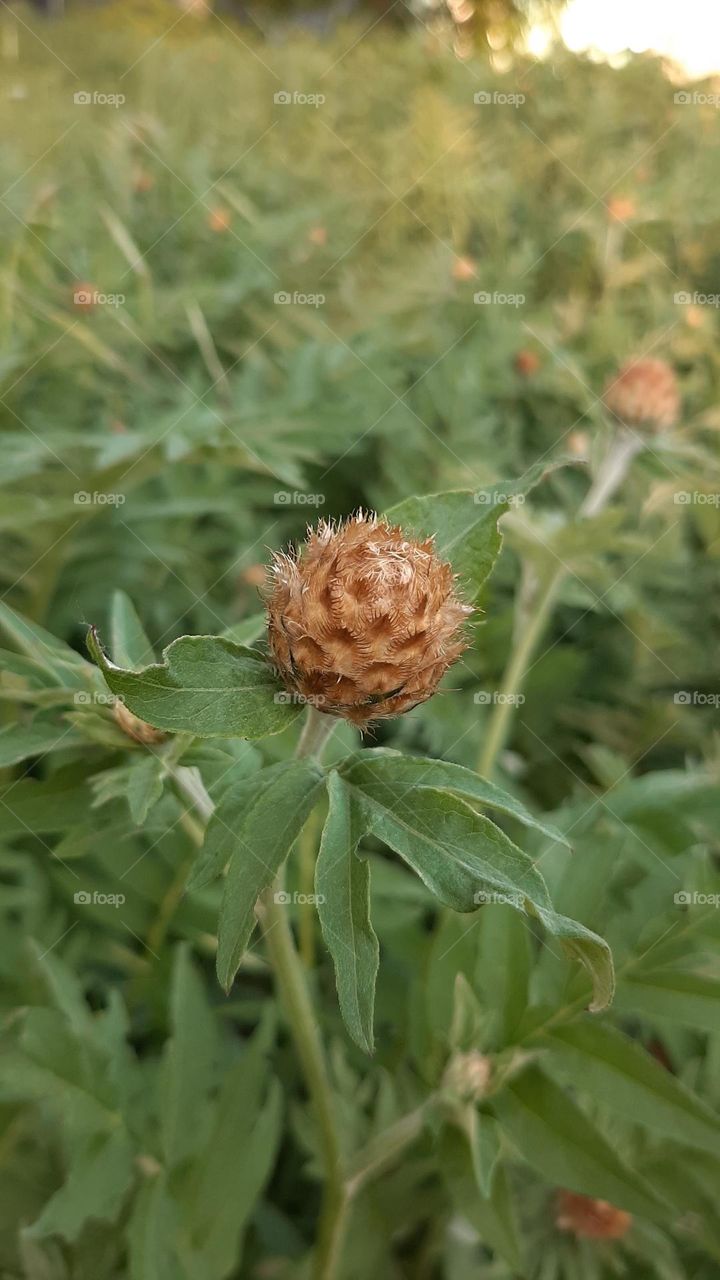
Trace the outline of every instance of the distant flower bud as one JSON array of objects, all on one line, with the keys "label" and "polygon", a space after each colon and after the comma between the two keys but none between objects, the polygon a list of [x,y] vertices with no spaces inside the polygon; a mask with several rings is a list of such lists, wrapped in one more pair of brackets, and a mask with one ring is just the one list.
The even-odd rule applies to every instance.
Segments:
[{"label": "distant flower bud", "polygon": [[604,394],[605,407],[627,426],[660,431],[668,429],[678,421],[681,405],[676,377],[672,368],[662,359],[644,358],[626,363],[609,383]]},{"label": "distant flower bud", "polygon": [[558,1194],[555,1223],[560,1230],[571,1232],[578,1237],[588,1239],[607,1239],[618,1240],[625,1236],[632,1223],[631,1215],[606,1201],[563,1190]]},{"label": "distant flower bud", "polygon": [[326,714],[343,717],[363,729],[372,720],[401,715],[434,694],[444,673],[466,647],[462,625],[472,610],[457,598],[452,568],[437,557],[432,540],[416,541],[386,521],[362,512],[337,526],[321,520],[295,555],[278,554],[274,559],[267,596],[269,642],[272,654],[286,686]]}]

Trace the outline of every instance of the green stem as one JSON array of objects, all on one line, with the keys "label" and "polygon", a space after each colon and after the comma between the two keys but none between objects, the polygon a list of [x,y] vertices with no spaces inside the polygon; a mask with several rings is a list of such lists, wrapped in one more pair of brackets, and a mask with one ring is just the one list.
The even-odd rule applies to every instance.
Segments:
[{"label": "green stem", "polygon": [[[477,773],[489,777],[507,738],[512,717],[525,678],[531,666],[536,649],[551,615],[561,587],[570,570],[561,564],[543,580],[538,580],[530,563],[525,562],[517,601],[515,627],[512,647],[477,765]],[[624,480],[634,457],[642,450],[645,444],[639,435],[623,428],[614,435],[578,513],[581,518],[591,518],[600,514]]]}]

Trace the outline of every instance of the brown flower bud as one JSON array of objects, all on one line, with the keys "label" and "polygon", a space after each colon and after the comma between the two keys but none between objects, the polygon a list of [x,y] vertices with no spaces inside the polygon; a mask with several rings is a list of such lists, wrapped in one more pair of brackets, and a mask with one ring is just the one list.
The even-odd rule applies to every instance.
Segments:
[{"label": "brown flower bud", "polygon": [[537,373],[541,366],[541,361],[539,356],[535,351],[528,349],[522,349],[516,353],[513,362],[514,370],[520,375],[526,377],[531,377]]},{"label": "brown flower bud", "polygon": [[156,745],[164,741],[166,737],[164,733],[148,724],[129,710],[122,701],[116,700],[113,705],[113,715],[116,722],[126,735],[142,745]]},{"label": "brown flower bud", "polygon": [[564,1190],[558,1193],[555,1222],[558,1229],[570,1232],[581,1238],[590,1239],[620,1239],[625,1236],[632,1223],[631,1215],[606,1201]]},{"label": "brown flower bud", "polygon": [[287,686],[323,712],[345,718],[363,729],[371,720],[401,715],[434,694],[443,674],[467,646],[461,628],[471,609],[457,598],[452,568],[436,556],[432,538],[419,543],[382,519],[361,512],[338,526],[321,520],[295,555],[275,555],[267,597],[269,638],[272,655]]},{"label": "brown flower bud", "polygon": [[605,407],[624,424],[659,431],[670,428],[678,419],[681,405],[676,377],[672,368],[662,359],[645,358],[626,363],[608,384],[604,393]]}]

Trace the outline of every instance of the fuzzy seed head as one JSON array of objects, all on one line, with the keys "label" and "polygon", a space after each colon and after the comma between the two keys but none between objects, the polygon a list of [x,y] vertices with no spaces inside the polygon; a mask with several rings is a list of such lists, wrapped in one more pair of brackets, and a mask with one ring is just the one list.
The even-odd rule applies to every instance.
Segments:
[{"label": "fuzzy seed head", "polygon": [[445,672],[467,646],[462,627],[472,609],[459,601],[451,566],[438,558],[431,539],[419,542],[377,516],[361,513],[337,525],[321,520],[296,553],[275,555],[267,595],[269,643],[274,660],[287,687],[325,713],[343,717],[362,729],[372,720],[400,715],[431,697]]},{"label": "fuzzy seed head", "polygon": [[558,1194],[555,1223],[559,1230],[571,1232],[578,1238],[619,1240],[625,1236],[632,1223],[631,1215],[606,1201],[563,1190]]},{"label": "fuzzy seed head", "polygon": [[607,386],[604,395],[605,407],[625,425],[649,429],[656,432],[669,429],[677,422],[681,407],[678,385],[674,371],[665,361],[653,358],[644,358],[639,360],[626,362]]}]

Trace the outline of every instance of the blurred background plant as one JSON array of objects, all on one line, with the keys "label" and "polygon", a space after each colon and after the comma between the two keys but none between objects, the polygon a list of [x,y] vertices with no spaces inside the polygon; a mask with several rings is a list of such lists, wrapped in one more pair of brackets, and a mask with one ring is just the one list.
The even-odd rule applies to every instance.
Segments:
[{"label": "blurred background plant", "polygon": [[[618,68],[557,50],[545,61],[521,52],[524,12],[499,2],[462,9],[375,8],[371,24],[349,8],[221,7],[201,21],[161,3],[68,8],[61,22],[2,5],[0,383],[3,654],[0,825],[3,1000],[8,1046],[1,1072],[0,1262],[6,1276],[66,1280],[303,1276],[317,1205],[317,1142],[290,1047],[276,1020],[264,959],[251,951],[229,1001],[213,985],[217,888],[182,896],[195,848],[191,821],[148,749],[124,737],[83,659],[85,623],[111,632],[113,591],[131,596],[155,653],[184,632],[257,636],[258,592],[269,550],[301,535],[307,520],[521,478],[539,461],[565,460],[503,518],[506,548],[484,593],[473,645],[432,702],[377,730],[373,741],[475,767],[497,708],[508,655],[529,620],[522,584],[563,571],[491,768],[506,787],[569,834],[575,853],[537,837],[537,852],[559,906],[611,940],[621,976],[614,1011],[588,1032],[577,978],[501,905],[467,918],[439,919],[430,896],[372,841],[374,917],[383,953],[376,1056],[369,1067],[342,1032],[328,970],[305,928],[349,1152],[430,1106],[432,1120],[374,1188],[358,1183],[344,1276],[437,1277],[715,1276],[719,1265],[717,1123],[720,1011],[717,744],[720,517],[718,305],[720,266],[714,82],[679,88],[658,58],[630,57]],[[660,356],[677,370],[684,405],[678,423],[650,439],[605,511],[577,516],[613,433],[601,392],[625,359]],[[222,743],[183,760],[211,779],[262,763],[257,746]],[[492,1060],[492,1097],[462,1095],[447,1062],[472,1050]],[[288,758],[298,734],[292,729],[262,744],[265,761]],[[557,1196],[566,1189],[619,1205],[629,1220]]]}]

